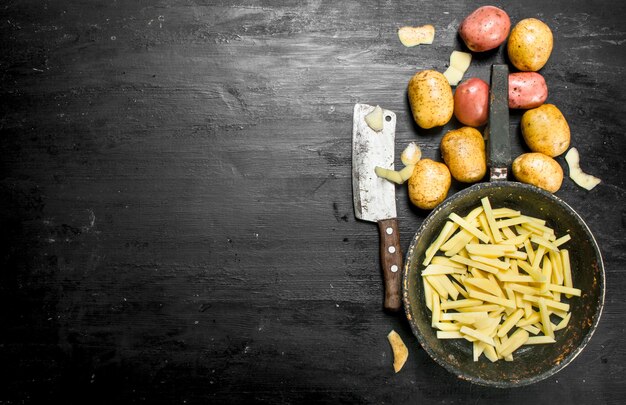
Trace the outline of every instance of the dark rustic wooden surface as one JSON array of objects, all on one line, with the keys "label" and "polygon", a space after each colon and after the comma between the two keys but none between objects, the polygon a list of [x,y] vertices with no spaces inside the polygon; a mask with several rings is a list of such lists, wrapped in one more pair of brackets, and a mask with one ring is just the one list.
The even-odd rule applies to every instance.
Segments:
[{"label": "dark rustic wooden surface", "polygon": [[[606,304],[600,326],[586,350],[561,373],[536,385],[512,390],[488,389],[457,380],[422,352],[403,317],[382,312],[382,278],[378,267],[377,226],[354,220],[351,189],[351,116],[354,102],[377,103],[398,113],[397,154],[409,141],[418,141],[426,157],[439,159],[438,139],[456,123],[431,131],[419,131],[410,119],[405,89],[410,76],[421,68],[446,69],[451,50],[463,49],[455,32],[462,18],[482,3],[478,1],[138,1],[23,0],[0,3],[0,323],[0,403],[159,403],[536,403],[617,404],[625,397],[626,250],[625,171],[626,2],[567,0],[498,2],[515,21],[536,16],[551,25],[556,43],[550,62],[542,71],[550,89],[549,101],[559,106],[572,127],[573,145],[581,151],[583,168],[604,180],[590,193],[566,180],[558,194],[580,213],[595,234],[605,259],[607,282]],[[397,201],[403,250],[427,213],[410,207],[405,188],[398,186]],[[399,25],[435,25],[436,43],[409,49],[401,46],[395,33]],[[410,359],[400,374],[394,374],[386,333],[396,329],[410,348]],[[467,75],[488,78],[490,63],[506,61],[501,50],[476,57]],[[511,120],[514,154],[522,151],[516,111]]]}]

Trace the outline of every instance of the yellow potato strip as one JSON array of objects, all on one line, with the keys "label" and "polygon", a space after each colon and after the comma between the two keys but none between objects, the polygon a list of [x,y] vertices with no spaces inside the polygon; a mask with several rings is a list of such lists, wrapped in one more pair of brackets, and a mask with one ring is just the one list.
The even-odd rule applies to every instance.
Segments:
[{"label": "yellow potato strip", "polygon": [[429,275],[457,274],[466,273],[466,269],[462,269],[457,267],[452,267],[443,265],[429,264],[421,273],[422,276]]},{"label": "yellow potato strip", "polygon": [[440,306],[441,305],[439,296],[437,293],[433,293],[432,298],[432,314],[431,319],[432,317],[431,325],[433,326],[440,321],[441,314],[442,314]]},{"label": "yellow potato strip", "polygon": [[568,234],[565,235],[557,239],[553,242],[555,246],[559,247],[571,239],[571,236]]},{"label": "yellow potato strip", "polygon": [[547,239],[543,237],[537,235],[533,235],[530,239],[531,242],[535,243],[544,247],[547,249],[554,251],[558,251],[558,247]]},{"label": "yellow potato strip", "polygon": [[474,329],[470,328],[466,326],[462,326],[460,330],[460,333],[466,335],[483,342],[489,345],[493,345],[495,344],[492,338]]},{"label": "yellow potato strip", "polygon": [[493,241],[497,243],[501,242],[503,239],[493,213],[493,211],[488,198],[485,197],[481,199],[481,202],[490,231],[493,236]]},{"label": "yellow potato strip", "polygon": [[504,322],[500,326],[497,333],[497,337],[502,337],[508,334],[508,333],[524,315],[524,311],[520,308],[515,311],[512,315],[508,316]]},{"label": "yellow potato strip", "polygon": [[440,282],[437,276],[427,276],[423,278],[428,281],[428,282],[432,288],[433,292],[437,292],[439,295],[445,299],[448,299],[449,295],[447,291]]},{"label": "yellow potato strip", "polygon": [[424,277],[422,280],[423,287],[425,298],[426,305],[428,309],[432,311],[432,293],[433,293],[431,285],[427,280],[428,279]]},{"label": "yellow potato strip", "polygon": [[545,300],[543,298],[539,298],[539,301],[538,301],[543,331],[545,335],[554,338],[554,334],[551,322],[550,321],[549,314]]},{"label": "yellow potato strip", "polygon": [[539,304],[543,301],[544,305],[553,308],[558,309],[564,311],[569,311],[570,305],[565,303],[559,302],[541,297],[524,294],[523,299],[530,302],[535,304]]},{"label": "yellow potato strip", "polygon": [[547,286],[548,290],[554,291],[574,296],[580,297],[581,295],[581,290],[576,288],[568,287],[562,285],[552,284],[548,284]]},{"label": "yellow potato strip", "polygon": [[495,276],[502,282],[511,282],[520,283],[524,282],[527,283],[532,282],[536,282],[534,278],[532,276],[528,275],[511,274],[505,273],[499,273]]},{"label": "yellow potato strip", "polygon": [[463,307],[457,308],[458,311],[467,312],[490,312],[495,311],[501,308],[499,305],[495,304],[481,304],[483,305],[479,305],[470,307]]},{"label": "yellow potato strip", "polygon": [[479,299],[483,301],[488,302],[494,303],[508,308],[515,308],[515,303],[509,300],[499,297],[494,296],[489,294],[483,293],[473,290],[469,290],[468,293],[471,298]]},{"label": "yellow potato strip", "polygon": [[423,262],[424,265],[428,265],[439,249],[441,245],[445,243],[452,234],[458,229],[458,225],[452,222],[448,221],[444,226],[442,230],[436,240],[427,249],[425,253],[425,258]]},{"label": "yellow potato strip", "polygon": [[499,271],[497,268],[466,258],[459,255],[455,255],[450,259],[456,262],[464,264],[470,267],[472,267],[491,273],[495,274]]},{"label": "yellow potato strip", "polygon": [[461,217],[454,213],[449,214],[449,219],[450,219],[459,225],[464,229],[485,243],[489,243],[489,237],[474,226]]},{"label": "yellow potato strip", "polygon": [[[492,295],[499,297],[504,297],[504,295],[498,284],[488,279],[468,278],[465,281],[466,286],[468,285],[479,289]],[[472,292],[467,292],[470,294]]]},{"label": "yellow potato strip", "polygon": [[521,326],[522,330],[523,329],[534,335],[538,335],[541,331],[541,329],[531,325]]},{"label": "yellow potato strip", "polygon": [[502,346],[500,351],[498,354],[501,356],[505,357],[511,354],[525,343],[529,339],[529,335],[527,331],[523,329],[518,328],[511,336]]},{"label": "yellow potato strip", "polygon": [[466,269],[466,266],[462,264],[453,261],[449,258],[444,256],[434,256],[431,261],[431,264],[445,265],[446,266],[458,268],[462,269]]},{"label": "yellow potato strip", "polygon": [[487,257],[479,256],[470,254],[470,260],[472,260],[476,262],[482,263],[495,268],[503,270],[508,270],[509,266],[510,267],[509,263],[503,261],[498,259],[495,259]]},{"label": "yellow potato strip", "polygon": [[533,325],[541,320],[541,317],[539,313],[533,311],[531,316],[526,317],[522,319],[518,322],[516,326],[521,327],[529,325]]},{"label": "yellow potato strip", "polygon": [[547,282],[547,281],[541,273],[526,262],[522,261],[518,261],[518,267],[534,278],[536,282]]},{"label": "yellow potato strip", "polygon": [[441,302],[441,309],[443,310],[456,309],[464,307],[474,307],[482,304],[482,300],[472,299],[462,299],[454,301],[452,300]]},{"label": "yellow potato strip", "polygon": [[460,330],[461,324],[457,323],[449,322],[437,322],[432,326],[440,330],[445,331],[456,331]]},{"label": "yellow potato strip", "polygon": [[573,288],[571,270],[569,256],[569,250],[565,249],[560,250],[563,272],[563,284],[567,287]]},{"label": "yellow potato strip", "polygon": [[437,331],[436,335],[438,339],[462,339],[465,337],[458,331]]},{"label": "yellow potato strip", "polygon": [[492,211],[494,218],[499,219],[505,217],[516,217],[521,215],[521,212],[519,211],[504,207],[500,208],[498,208],[492,209]]},{"label": "yellow potato strip", "polygon": [[568,313],[567,316],[562,319],[554,328],[554,330],[560,330],[566,327],[568,324],[571,318],[571,313]]}]

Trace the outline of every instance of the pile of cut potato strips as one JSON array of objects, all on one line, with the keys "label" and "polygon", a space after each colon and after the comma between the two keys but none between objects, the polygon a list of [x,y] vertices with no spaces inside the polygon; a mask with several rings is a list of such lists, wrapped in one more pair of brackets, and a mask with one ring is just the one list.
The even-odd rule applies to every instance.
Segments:
[{"label": "pile of cut potato strips", "polygon": [[566,327],[571,317],[570,305],[562,299],[581,295],[581,290],[573,287],[568,250],[560,247],[570,239],[569,234],[558,237],[545,221],[508,208],[492,208],[489,199],[485,196],[479,206],[464,217],[452,213],[439,235],[426,250],[422,275],[426,305],[432,314],[432,327],[437,329],[437,337],[441,339],[465,339],[472,342],[474,362],[483,354],[492,362],[502,359],[512,361],[514,352],[524,345],[555,343],[555,332]]}]

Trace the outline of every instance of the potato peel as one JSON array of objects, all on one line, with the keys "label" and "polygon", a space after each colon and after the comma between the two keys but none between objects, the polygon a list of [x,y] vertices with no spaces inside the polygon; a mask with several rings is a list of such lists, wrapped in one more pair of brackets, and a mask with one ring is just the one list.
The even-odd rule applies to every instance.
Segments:
[{"label": "potato peel", "polygon": [[417,27],[405,26],[399,28],[398,32],[398,36],[401,43],[406,47],[413,47],[422,44],[432,44],[434,39],[435,31],[434,27],[431,25],[426,25]]},{"label": "potato peel", "polygon": [[601,179],[586,173],[581,170],[580,165],[580,158],[578,150],[573,147],[566,153],[565,159],[568,165],[569,169],[569,177],[578,185],[583,188],[587,190],[591,190],[601,182]]},{"label": "potato peel", "polygon": [[387,336],[387,337],[392,349],[394,358],[393,366],[396,373],[400,371],[406,362],[408,358],[408,350],[401,337],[395,330],[391,330]]}]

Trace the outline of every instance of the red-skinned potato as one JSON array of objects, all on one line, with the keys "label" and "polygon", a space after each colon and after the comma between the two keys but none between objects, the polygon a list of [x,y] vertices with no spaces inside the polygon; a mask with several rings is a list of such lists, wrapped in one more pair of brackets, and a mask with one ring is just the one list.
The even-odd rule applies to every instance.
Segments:
[{"label": "red-skinned potato", "polygon": [[507,13],[503,10],[494,6],[484,6],[478,8],[466,17],[459,26],[459,34],[466,45],[471,51],[478,52],[482,52],[497,48],[505,41],[510,31],[511,25],[510,19]]},{"label": "red-skinned potato", "polygon": [[489,86],[486,82],[479,78],[471,78],[457,85],[454,96],[454,114],[457,120],[466,126],[477,127],[485,125],[488,119],[489,107]]},{"label": "red-skinned potato", "polygon": [[548,89],[544,78],[541,74],[534,72],[518,72],[509,74],[509,108],[516,109],[528,109],[535,108],[543,104],[546,100],[548,96]]}]

